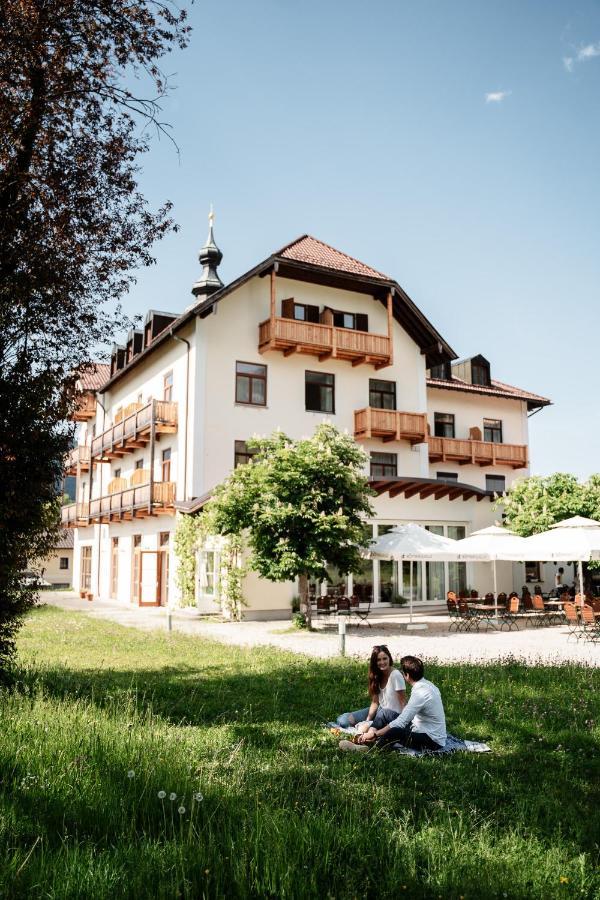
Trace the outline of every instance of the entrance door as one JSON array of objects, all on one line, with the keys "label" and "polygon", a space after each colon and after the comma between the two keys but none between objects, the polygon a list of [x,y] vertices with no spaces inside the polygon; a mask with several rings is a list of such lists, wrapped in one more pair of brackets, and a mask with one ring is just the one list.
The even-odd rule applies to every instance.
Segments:
[{"label": "entrance door", "polygon": [[118,591],[118,555],[119,551],[118,546],[118,537],[113,537],[111,540],[111,588],[110,595],[112,599],[117,599]]},{"label": "entrance door", "polygon": [[92,555],[92,550],[91,546],[82,546],[80,550],[80,590],[88,592],[91,590],[91,577]]},{"label": "entrance door", "polygon": [[158,551],[147,551],[143,550],[139,552],[139,596],[138,600],[139,606],[160,606],[159,557]]}]

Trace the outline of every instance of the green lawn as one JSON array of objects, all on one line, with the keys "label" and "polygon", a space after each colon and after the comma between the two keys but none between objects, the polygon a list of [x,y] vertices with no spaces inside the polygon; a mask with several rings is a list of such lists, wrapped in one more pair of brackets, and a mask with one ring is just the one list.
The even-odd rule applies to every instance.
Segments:
[{"label": "green lawn", "polygon": [[0,736],[0,896],[57,898],[234,897],[380,897],[504,898],[600,897],[599,851],[600,837],[599,673],[574,666],[528,669],[513,663],[486,666],[430,665],[427,674],[442,690],[451,732],[491,743],[493,754],[458,754],[442,759],[411,759],[392,754],[342,755],[320,722],[365,701],[366,664],[349,660],[317,661],[266,649],[247,651],[193,638],[144,633],[50,608],[34,611],[20,637],[21,684],[18,691],[3,694]]}]

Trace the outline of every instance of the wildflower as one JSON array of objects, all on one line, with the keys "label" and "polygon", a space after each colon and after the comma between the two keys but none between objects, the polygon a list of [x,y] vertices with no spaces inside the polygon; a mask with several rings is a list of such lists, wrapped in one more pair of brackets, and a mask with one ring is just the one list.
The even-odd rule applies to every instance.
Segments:
[{"label": "wildflower", "polygon": [[165,799],[166,795],[166,793],[164,790],[160,790],[157,795],[160,800],[161,800]]},{"label": "wildflower", "polygon": [[135,774],[134,770],[129,770],[127,773],[127,777],[132,780],[135,776]]},{"label": "wildflower", "polygon": [[177,798],[177,794],[173,792],[169,795],[170,802],[171,801],[175,801]]},{"label": "wildflower", "polygon": [[568,884],[568,878],[564,876],[560,876],[560,883],[563,884]]},{"label": "wildflower", "polygon": [[209,873],[209,869],[205,869],[204,872],[205,875],[208,875]]},{"label": "wildflower", "polygon": [[179,806],[178,811],[179,814],[181,815],[185,814],[186,808],[182,805],[183,806]]},{"label": "wildflower", "polygon": [[194,800],[197,802],[202,802],[204,798],[203,797],[202,793],[198,792],[194,794]]}]

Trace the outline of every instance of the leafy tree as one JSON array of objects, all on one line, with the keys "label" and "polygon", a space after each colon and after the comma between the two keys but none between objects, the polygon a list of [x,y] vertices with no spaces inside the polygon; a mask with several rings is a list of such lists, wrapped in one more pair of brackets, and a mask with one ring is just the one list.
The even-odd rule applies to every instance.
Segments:
[{"label": "leafy tree", "polygon": [[302,610],[310,624],[310,604],[308,600],[308,578],[327,579],[325,562],[335,566],[344,574],[359,569],[361,561],[360,548],[368,544],[363,519],[373,514],[369,499],[372,493],[363,472],[367,456],[348,435],[344,435],[331,425],[320,425],[311,438],[294,441],[279,431],[266,438],[255,438],[247,443],[257,452],[251,464],[237,467],[216,491],[209,512],[216,531],[222,534],[240,534],[247,531],[251,555],[249,565],[263,577],[273,581],[286,581],[298,578]]},{"label": "leafy tree", "polygon": [[[134,268],[152,263],[151,245],[172,227],[168,205],[153,213],[137,187],[137,158],[149,148],[148,123],[161,130],[159,101],[169,87],[157,64],[166,52],[187,42],[186,15],[168,1],[137,0],[2,0],[0,14],[0,668],[14,652],[15,623],[35,598],[20,586],[18,572],[45,552],[53,538],[45,510],[54,497],[73,432],[64,424],[73,409],[75,375],[98,345],[108,341],[115,328],[125,324],[117,304],[132,282]],[[137,99],[131,87],[142,79],[155,100]]]}]

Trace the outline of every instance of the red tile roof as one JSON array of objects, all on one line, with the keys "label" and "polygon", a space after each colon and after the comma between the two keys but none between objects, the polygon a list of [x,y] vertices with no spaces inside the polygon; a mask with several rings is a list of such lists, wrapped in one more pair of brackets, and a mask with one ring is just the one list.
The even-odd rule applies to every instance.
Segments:
[{"label": "red tile roof", "polygon": [[101,388],[105,382],[110,378],[110,364],[95,363],[79,375],[79,386],[82,391],[95,391]]},{"label": "red tile roof", "polygon": [[479,385],[473,385],[454,376],[451,380],[428,378],[427,383],[428,387],[462,391],[500,397],[507,399],[517,399],[527,401],[530,406],[543,406],[552,404],[549,399],[493,379],[491,381],[491,386]]},{"label": "red tile roof", "polygon": [[309,235],[303,235],[274,254],[283,258],[357,275],[390,281],[390,278],[356,259]]}]

